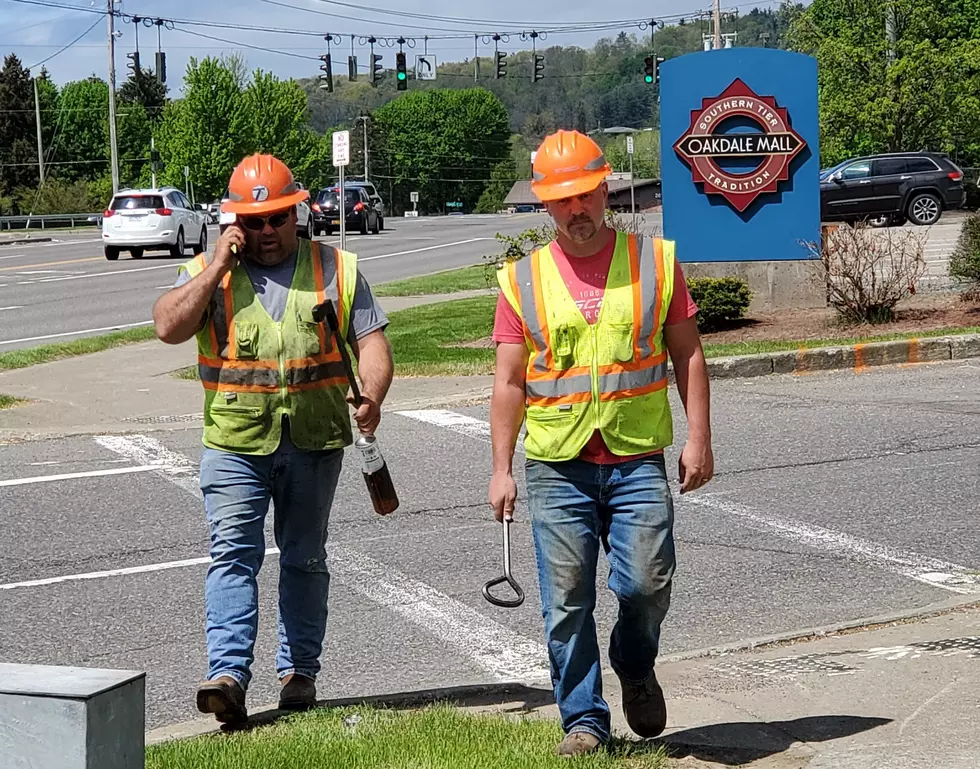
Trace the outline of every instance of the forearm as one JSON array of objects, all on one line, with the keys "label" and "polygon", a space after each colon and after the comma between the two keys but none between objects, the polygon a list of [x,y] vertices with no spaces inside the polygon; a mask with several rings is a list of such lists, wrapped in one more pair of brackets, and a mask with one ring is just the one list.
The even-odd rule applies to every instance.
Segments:
[{"label": "forearm", "polygon": [[711,441],[710,414],[710,387],[706,363],[702,349],[699,344],[689,355],[673,360],[676,385],[686,412],[689,440]]},{"label": "forearm", "polygon": [[390,387],[393,376],[393,361],[390,343],[384,333],[379,331],[358,342],[358,378],[360,379],[362,396],[378,404],[382,404]]},{"label": "forearm", "polygon": [[172,289],[160,297],[153,307],[153,318],[158,338],[169,344],[180,344],[191,338],[199,329],[215,290],[225,271],[212,263],[204,271],[184,285]]},{"label": "forearm", "polygon": [[491,401],[490,416],[493,462],[493,471],[508,473],[512,472],[512,461],[517,439],[524,419],[524,411],[526,396],[523,384],[514,382],[505,381],[495,383]]}]

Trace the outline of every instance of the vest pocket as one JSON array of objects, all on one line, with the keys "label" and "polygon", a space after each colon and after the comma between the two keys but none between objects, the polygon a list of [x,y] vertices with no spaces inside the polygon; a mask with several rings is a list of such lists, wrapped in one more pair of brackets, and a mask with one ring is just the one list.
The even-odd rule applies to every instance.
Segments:
[{"label": "vest pocket", "polygon": [[551,343],[552,349],[552,355],[556,370],[567,370],[575,365],[574,357],[575,341],[575,334],[573,329],[567,325],[558,325],[554,331],[554,336]]},{"label": "vest pocket", "polygon": [[601,352],[603,360],[625,362],[632,361],[634,356],[633,323],[609,322],[601,336]]},{"label": "vest pocket", "polygon": [[219,393],[211,403],[208,414],[214,430],[208,430],[207,439],[216,445],[233,450],[238,449],[250,449],[264,442],[271,423],[269,402],[262,396],[262,401],[243,404],[237,401],[227,402]]},{"label": "vest pocket", "polygon": [[[312,308],[299,309],[296,314],[297,324],[301,341],[301,347],[304,355],[309,356],[319,355],[321,351],[319,332],[319,324],[312,320]],[[331,336],[326,334],[327,345],[325,350],[329,352],[331,348],[330,342]]]},{"label": "vest pocket", "polygon": [[237,359],[242,360],[256,360],[258,356],[259,334],[259,329],[257,324],[251,323],[241,323],[237,322],[234,324],[235,332],[236,354]]},{"label": "vest pocket", "polygon": [[550,424],[574,421],[579,416],[584,404],[571,404],[564,406],[528,406],[526,416],[528,421],[547,422]]}]

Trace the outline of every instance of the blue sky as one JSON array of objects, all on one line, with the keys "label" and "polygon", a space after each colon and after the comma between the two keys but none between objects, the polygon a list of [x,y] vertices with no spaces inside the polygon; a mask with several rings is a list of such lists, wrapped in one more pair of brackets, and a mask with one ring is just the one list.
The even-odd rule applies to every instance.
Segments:
[{"label": "blue sky", "polygon": [[[346,59],[351,51],[351,36],[418,37],[415,49],[406,48],[411,63],[423,49],[423,36],[467,35],[467,39],[430,39],[427,50],[443,62],[473,57],[473,34],[537,29],[601,21],[644,37],[649,34],[627,20],[692,16],[701,8],[710,8],[710,0],[622,0],[605,6],[592,0],[475,0],[454,0],[204,0],[124,0],[116,5],[124,13],[173,19],[271,27],[315,33],[308,35],[282,34],[179,24],[173,30],[161,29],[171,93],[177,90],[189,56],[217,55],[237,50],[245,56],[250,70],[260,67],[283,77],[308,77],[318,73],[317,56],[325,52],[324,33],[343,35],[343,41],[332,45],[335,73],[346,72]],[[35,65],[58,51],[95,24],[77,43],[45,63],[57,84],[93,75],[107,78],[106,20],[90,10],[106,8],[106,0],[38,0],[78,10],[40,6],[0,0],[0,54],[16,53],[27,67]],[[590,45],[599,38],[615,36],[617,29],[593,30],[581,32],[552,32],[542,45]],[[117,79],[126,78],[127,53],[135,49],[134,24],[122,23],[116,49]],[[157,46],[157,28],[140,27],[139,35],[144,67],[151,63]],[[722,8],[747,13],[753,6],[777,7],[776,0],[722,0]],[[531,47],[516,34],[500,48],[514,50]],[[368,50],[355,39],[355,50],[363,72],[367,66]],[[386,56],[385,65],[393,65],[393,50],[377,47],[376,52]],[[247,45],[287,52],[292,56],[251,49]],[[489,56],[493,46],[480,43],[481,55]],[[447,20],[418,18],[404,14],[440,16]],[[222,38],[228,43],[205,38],[200,35]]]}]

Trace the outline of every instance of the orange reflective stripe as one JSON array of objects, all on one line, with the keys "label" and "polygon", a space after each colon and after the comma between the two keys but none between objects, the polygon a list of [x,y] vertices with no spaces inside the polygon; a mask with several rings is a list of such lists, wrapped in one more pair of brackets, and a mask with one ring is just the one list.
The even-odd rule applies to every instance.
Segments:
[{"label": "orange reflective stripe", "polygon": [[608,402],[645,395],[665,389],[668,385],[668,380],[664,378],[651,383],[643,387],[624,390],[611,393],[600,393],[600,402]]},{"label": "orange reflective stripe", "polygon": [[339,328],[342,335],[345,324],[345,316],[347,309],[343,300],[344,294],[344,280],[342,259],[339,249],[333,249],[335,266],[335,276],[338,301],[336,302]]},{"label": "orange reflective stripe", "polygon": [[527,397],[527,405],[545,407],[553,406],[570,405],[580,403],[587,403],[591,398],[591,393],[576,393],[554,397]]},{"label": "orange reflective stripe", "polygon": [[634,360],[639,360],[643,353],[638,344],[642,336],[643,315],[648,310],[643,306],[639,259],[637,242],[639,235],[631,235],[627,237],[633,309],[632,315],[633,319]]},{"label": "orange reflective stripe", "polygon": [[527,381],[549,381],[557,378],[584,375],[591,376],[591,366],[583,366],[581,367],[575,367],[558,371],[541,372],[534,370],[528,370],[526,377]]},{"label": "orange reflective stripe", "polygon": [[234,307],[231,283],[231,278],[232,272],[228,271],[223,277],[221,285],[223,290],[224,308],[227,326],[227,357],[232,360],[237,359],[237,350],[235,330]]},{"label": "orange reflective stripe", "polygon": [[225,383],[211,382],[202,380],[203,387],[207,390],[218,392],[251,393],[256,394],[276,394],[280,392],[279,386],[244,385]]},{"label": "orange reflective stripe", "polygon": [[[325,280],[324,276],[320,250],[320,244],[316,241],[311,241],[311,255],[313,274],[317,300],[317,304],[321,304],[325,302],[326,298],[325,287]],[[331,348],[327,345],[326,330],[323,323],[317,323],[317,333],[320,345],[321,353]]]},{"label": "orange reflective stripe", "polygon": [[663,327],[666,319],[666,310],[662,308],[665,274],[663,247],[662,239],[656,238],[654,241],[654,251],[656,270],[656,297],[653,309],[655,321],[654,330],[650,337],[650,350],[656,349],[654,342],[656,334],[656,330]]}]

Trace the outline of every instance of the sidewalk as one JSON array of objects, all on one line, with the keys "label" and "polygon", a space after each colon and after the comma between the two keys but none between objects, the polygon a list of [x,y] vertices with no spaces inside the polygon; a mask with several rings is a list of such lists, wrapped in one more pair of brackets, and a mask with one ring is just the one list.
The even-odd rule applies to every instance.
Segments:
[{"label": "sidewalk", "polygon": [[[0,411],[0,443],[83,434],[134,432],[201,424],[203,392],[200,382],[176,379],[171,372],[196,364],[196,342],[191,340],[183,345],[172,346],[156,341],[123,346],[100,352],[0,373],[0,393],[35,401],[26,405]],[[493,381],[491,376],[461,376],[453,377],[396,378],[385,401],[385,410],[426,407],[467,401],[485,395]],[[464,298],[485,293],[468,291],[454,294],[379,299],[386,312],[427,304]]]}]

